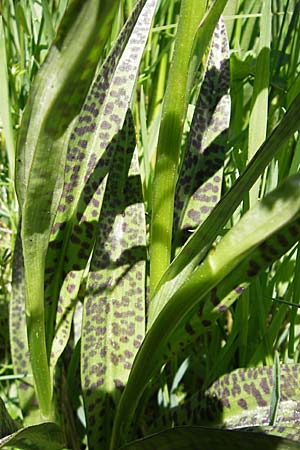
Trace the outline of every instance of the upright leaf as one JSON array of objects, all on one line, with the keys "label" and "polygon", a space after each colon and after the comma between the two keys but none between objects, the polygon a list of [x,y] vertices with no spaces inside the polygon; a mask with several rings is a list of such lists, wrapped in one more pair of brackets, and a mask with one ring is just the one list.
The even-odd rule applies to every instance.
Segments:
[{"label": "upright leaf", "polygon": [[29,354],[28,342],[26,330],[25,297],[25,287],[24,266],[20,233],[20,226],[18,232],[16,239],[14,251],[12,282],[12,295],[9,306],[10,308],[9,316],[10,326],[10,346],[14,372],[17,375],[22,375],[25,377],[17,384],[20,406],[26,420],[28,415],[34,407],[35,395],[33,385],[32,372]]},{"label": "upright leaf", "polygon": [[[294,220],[299,220],[300,208],[299,192],[300,186],[300,176],[296,175],[287,180],[281,187],[264,198],[261,202],[243,216],[236,226],[232,228],[218,244],[208,255],[201,265],[196,269],[185,284],[174,294],[150,327],[134,363],[129,379],[117,411],[114,430],[114,439],[127,429],[129,420],[136,407],[138,401],[144,390],[147,383],[164,360],[163,352],[175,329],[179,324],[183,324],[188,314],[199,300],[203,300],[205,296],[248,257],[266,238],[270,237],[283,227]],[[260,267],[250,265],[250,271],[257,273]],[[299,229],[296,228],[295,232],[299,237]],[[294,234],[292,226],[290,232]],[[151,359],[147,358],[151,353]]]},{"label": "upright leaf", "polygon": [[260,148],[251,162],[229,191],[222,197],[220,201],[215,207],[208,218],[198,227],[166,271],[161,280],[155,294],[157,295],[155,310],[156,315],[168,301],[175,292],[189,277],[193,271],[204,258],[222,229],[260,174],[271,160],[276,153],[278,149],[282,147],[300,126],[300,94],[294,101],[281,121],[269,137]]},{"label": "upright leaf", "polygon": [[146,234],[145,215],[140,178],[138,168],[137,154],[133,152],[135,148],[135,132],[130,114],[120,134],[111,170],[108,179],[99,222],[98,236],[94,249],[87,282],[87,288],[84,309],[81,346],[82,360],[81,365],[82,381],[88,429],[89,450],[96,449],[100,445],[108,449],[115,410],[122,390],[127,381],[134,357],[144,337],[145,329],[145,286]]},{"label": "upright leaf", "polygon": [[213,207],[220,200],[223,174],[224,152],[224,142],[219,145],[214,141],[229,127],[230,111],[229,80],[230,75],[229,68],[229,46],[225,26],[222,19],[220,19],[214,32],[213,36],[204,79],[202,83],[191,126],[188,143],[177,185],[175,204],[174,230],[176,243],[181,244],[180,232],[189,233],[197,227],[210,213]]},{"label": "upright leaf", "polygon": [[43,65],[38,74],[28,102],[21,128],[17,158],[16,184],[22,218],[22,227],[21,232],[23,248],[26,286],[26,306],[28,339],[32,368],[36,390],[42,416],[48,419],[52,417],[51,399],[52,395],[45,338],[44,311],[44,276],[45,260],[51,228],[62,190],[65,146],[69,134],[68,127],[79,110],[92,77],[100,55],[107,39],[117,6],[117,2],[105,1],[97,3],[93,0],[83,2],[74,0],[70,5],[58,31],[57,36]]},{"label": "upright leaf", "polygon": [[[123,52],[119,55],[121,40],[105,64],[91,89],[72,135],[67,157],[66,176],[64,190],[53,230],[52,249],[62,249],[49,264],[47,271],[54,276],[47,290],[49,297],[50,311],[49,346],[51,345],[52,321],[57,311],[55,322],[55,332],[51,355],[51,369],[53,370],[57,360],[65,347],[70,333],[73,311],[83,274],[88,262],[96,238],[97,226],[109,171],[116,153],[124,151],[118,142],[132,95],[139,66],[150,28],[156,4],[156,0],[148,0],[139,16],[140,3],[135,10],[125,29],[125,36],[131,35]],[[56,298],[58,288],[60,289],[58,304]],[[103,79],[103,73],[108,77]],[[55,266],[60,260],[60,266]],[[118,62],[115,67],[115,58]]]}]

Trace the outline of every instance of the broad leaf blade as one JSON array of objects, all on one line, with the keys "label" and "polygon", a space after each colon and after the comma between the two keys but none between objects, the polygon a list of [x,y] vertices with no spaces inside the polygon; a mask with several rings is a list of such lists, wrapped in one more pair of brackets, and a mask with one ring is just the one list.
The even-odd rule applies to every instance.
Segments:
[{"label": "broad leaf blade", "polygon": [[81,347],[82,359],[81,368],[83,389],[88,428],[89,449],[96,448],[101,443],[105,449],[109,446],[112,425],[115,411],[122,389],[126,384],[135,355],[144,337],[145,329],[145,287],[146,233],[145,215],[140,177],[138,171],[137,153],[133,153],[135,146],[135,132],[132,120],[129,115],[120,138],[108,179],[99,222],[98,235],[93,254],[89,271],[84,309]]},{"label": "broad leaf blade", "polygon": [[233,450],[255,450],[259,449],[270,450],[299,450],[300,444],[292,441],[275,436],[268,436],[260,433],[256,433],[237,431],[222,430],[202,427],[180,427],[159,433],[131,443],[121,448],[121,450],[212,450],[223,450],[226,448]]},{"label": "broad leaf blade", "polygon": [[[189,140],[177,186],[175,202],[174,232],[187,234],[197,227],[210,213],[213,207],[220,200],[223,174],[224,152],[224,145],[219,145],[214,142],[229,126],[230,112],[229,80],[230,76],[229,67],[229,46],[225,26],[222,19],[220,19],[213,36],[205,74],[196,106],[190,131]],[[177,245],[181,243],[180,234],[176,240]]]},{"label": "broad leaf blade", "polygon": [[74,0],[69,6],[68,10],[60,26],[55,40],[44,63],[37,76],[28,101],[21,128],[17,158],[16,184],[22,219],[21,233],[24,258],[26,289],[25,295],[29,349],[34,380],[41,413],[47,419],[51,419],[51,405],[52,389],[50,380],[45,335],[44,312],[44,270],[46,253],[52,225],[62,190],[64,161],[66,145],[69,134],[69,125],[80,109],[100,55],[110,32],[110,26],[117,8],[117,2],[104,1],[100,3],[89,0],[83,3],[79,0]]},{"label": "broad leaf blade", "polygon": [[26,427],[12,433],[0,439],[0,449],[10,447],[27,450],[61,450],[65,447],[62,434],[58,426],[53,423],[43,423],[37,425]]},{"label": "broad leaf blade", "polygon": [[276,153],[279,148],[286,144],[288,140],[300,126],[300,94],[294,101],[279,124],[258,151],[253,159],[231,189],[225,194],[206,220],[200,226],[194,233],[171,264],[163,276],[156,292],[158,294],[157,307],[158,312],[165,305],[178,288],[183,284],[206,255],[215,239],[258,177]]},{"label": "broad leaf blade", "polygon": [[[79,117],[79,124],[75,127],[70,139],[78,142],[78,148],[71,143],[68,155],[68,161],[74,163],[67,172],[67,180],[69,176],[69,171],[73,172],[69,184],[66,180],[54,231],[57,238],[53,242],[53,246],[59,248],[63,240],[63,256],[59,257],[64,261],[63,274],[65,278],[61,288],[57,310],[55,337],[53,343],[51,355],[51,368],[54,369],[57,360],[66,345],[69,336],[72,316],[81,280],[93,247],[97,228],[97,221],[99,217],[108,175],[115,153],[124,149],[118,143],[119,138],[123,133],[122,129],[133,91],[140,62],[147,39],[156,4],[156,1],[148,0],[137,19],[139,9],[135,9],[133,18],[137,20],[133,29],[131,20],[125,33],[131,34],[127,44],[113,72],[105,82],[98,77],[87,98],[88,102],[99,97],[98,87],[106,90],[103,104],[98,108],[94,100],[91,106],[85,105],[82,113]],[[55,290],[49,289],[51,297],[50,302],[55,305],[56,284]],[[60,285],[59,281],[60,271],[55,274],[54,282]],[[68,221],[68,208],[71,204],[72,219]],[[55,258],[49,270],[55,271]],[[80,165],[85,169],[79,178]],[[112,54],[109,60],[115,62],[115,56]],[[91,123],[87,127],[80,122]],[[107,65],[105,70],[109,72],[111,68]],[[65,226],[67,235],[63,236]],[[115,48],[118,56],[119,48]]]},{"label": "broad leaf blade", "polygon": [[[262,243],[287,224],[297,220],[299,225],[300,203],[300,176],[296,175],[287,180],[281,187],[267,196],[251,210],[247,212],[236,226],[231,229],[194,272],[186,283],[176,292],[150,327],[134,363],[129,380],[122,397],[117,414],[115,430],[126,428],[127,424],[124,418],[125,412],[129,418],[129,412],[135,409],[139,397],[143,392],[147,383],[164,359],[163,352],[176,327],[184,323],[188,314],[199,301],[205,299],[206,295],[237,267]],[[299,236],[299,226],[295,227],[291,226],[290,233]],[[250,266],[251,274],[256,274],[260,268],[254,267],[250,259]],[[151,360],[146,356],[152,354]]]}]

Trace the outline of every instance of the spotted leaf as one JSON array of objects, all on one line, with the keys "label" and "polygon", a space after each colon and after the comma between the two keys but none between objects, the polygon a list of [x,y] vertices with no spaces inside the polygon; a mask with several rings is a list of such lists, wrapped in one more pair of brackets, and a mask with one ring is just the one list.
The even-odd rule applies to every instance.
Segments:
[{"label": "spotted leaf", "polygon": [[98,234],[91,262],[87,283],[86,297],[84,303],[84,311],[81,344],[81,374],[88,428],[89,446],[90,450],[98,448],[100,443],[107,449],[111,433],[107,430],[112,428],[115,406],[118,402],[122,389],[126,383],[136,353],[142,341],[145,331],[145,284],[146,234],[145,215],[140,178],[138,168],[137,154],[133,152],[135,148],[135,134],[132,120],[129,115],[118,143],[119,148],[115,155],[108,179],[98,227]]},{"label": "spotted leaf", "polygon": [[[200,301],[204,301],[207,294],[242,264],[247,257],[269,238],[276,235],[285,226],[299,220],[300,210],[300,174],[289,178],[281,187],[269,194],[259,203],[245,214],[242,218],[223,238],[211,251],[200,266],[196,269],[185,284],[177,290],[149,328],[134,364],[131,373],[120,402],[117,414],[115,429],[119,426],[121,431],[127,422],[123,418],[126,413],[128,418],[135,409],[140,395],[144,392],[145,387],[150,379],[159,368],[166,357],[164,353],[175,329],[184,324],[188,314]],[[247,275],[257,273],[257,268],[250,265],[250,271]],[[296,231],[299,237],[299,226]],[[151,354],[151,359],[146,358]]]},{"label": "spotted leaf", "polygon": [[279,435],[295,441],[300,441],[300,434],[298,430],[300,420],[298,415],[300,392],[299,365],[291,364],[285,364],[280,366],[280,393],[278,413],[275,426],[269,426],[270,420],[270,411],[271,399],[274,387],[273,368],[272,366],[236,370],[219,378],[207,391],[194,393],[191,397],[186,398],[177,406],[169,409],[158,418],[154,417],[153,423],[143,425],[146,434],[161,431],[167,427],[190,426],[200,425],[205,426],[212,426],[233,429],[245,429],[263,431],[269,434]]},{"label": "spotted leaf", "polygon": [[286,144],[288,140],[299,127],[300,123],[300,95],[294,101],[280,123],[274,130],[258,151],[243,173],[237,180],[230,190],[224,195],[208,217],[195,231],[191,237],[183,247],[164,274],[156,290],[157,300],[156,298],[155,307],[151,311],[151,321],[155,318],[167,302],[192,274],[195,269],[207,254],[213,243],[217,237],[221,232],[222,228],[230,218],[260,174],[276,153],[277,150]]},{"label": "spotted leaf", "polygon": [[[50,307],[49,320],[50,328],[56,314],[55,332],[51,355],[51,368],[54,369],[56,362],[66,345],[70,331],[73,311],[83,274],[86,268],[96,236],[99,217],[109,171],[117,151],[124,151],[118,140],[126,130],[121,131],[131,99],[140,62],[147,39],[156,4],[156,0],[148,0],[141,11],[144,1],[138,4],[124,30],[128,40],[126,47],[120,52],[122,41],[118,40],[116,45],[92,86],[85,104],[72,133],[67,156],[66,175],[64,189],[53,230],[53,236],[50,248],[63,250],[53,258],[49,257],[47,270],[50,276],[48,280],[47,297]],[[56,306],[58,289],[60,290],[57,307]],[[52,333],[51,327],[48,333],[51,339]]]},{"label": "spotted leaf", "polygon": [[259,273],[264,270],[286,253],[300,238],[300,220],[296,219],[265,240],[249,255],[227,276],[197,305],[192,312],[188,321],[183,330],[181,326],[173,335],[170,344],[170,351],[173,353],[196,341],[202,333],[214,324],[216,319],[220,317],[220,314],[224,314],[246,289]]},{"label": "spotted leaf", "polygon": [[35,394],[33,386],[32,374],[26,329],[25,298],[25,288],[24,267],[22,249],[22,245],[20,235],[20,226],[19,228],[15,243],[13,263],[12,288],[12,295],[9,306],[10,308],[9,316],[10,324],[10,343],[11,355],[15,374],[25,377],[21,381],[17,383],[19,401],[25,420],[27,420],[27,416],[35,409],[34,405],[35,399]]},{"label": "spotted leaf", "polygon": [[50,419],[52,393],[46,344],[44,312],[44,278],[45,260],[51,229],[63,186],[63,174],[66,145],[69,135],[70,124],[79,111],[84,100],[89,84],[93,77],[99,58],[111,31],[110,27],[118,6],[118,1],[105,0],[101,2],[73,0],[70,4],[58,30],[57,35],[42,66],[37,75],[26,106],[19,136],[16,164],[16,186],[22,219],[21,233],[25,274],[25,305],[27,320],[28,343],[35,386],[41,412],[44,418]]},{"label": "spotted leaf", "polygon": [[216,139],[229,127],[230,111],[229,80],[230,76],[229,65],[229,46],[224,21],[220,19],[212,37],[212,41],[205,74],[196,106],[191,126],[187,148],[185,154],[176,192],[174,224],[175,240],[178,245],[183,243],[184,235],[189,233],[204,221],[220,198],[221,193],[224,157],[224,145],[217,144]]}]

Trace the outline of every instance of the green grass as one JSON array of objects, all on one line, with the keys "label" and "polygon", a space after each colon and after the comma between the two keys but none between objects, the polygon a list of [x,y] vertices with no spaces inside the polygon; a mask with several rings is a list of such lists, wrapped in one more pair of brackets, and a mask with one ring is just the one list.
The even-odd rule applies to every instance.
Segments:
[{"label": "green grass", "polygon": [[[299,116],[300,70],[300,8],[297,0],[217,1],[207,17],[207,3],[191,0],[157,0],[151,31],[144,30],[133,44],[128,41],[132,30],[123,34],[116,48],[115,43],[137,2],[133,0],[107,1],[97,13],[97,2],[86,2],[87,16],[81,17],[79,7],[69,14],[63,28],[58,28],[67,6],[67,0],[0,1],[0,83],[2,87],[0,103],[0,391],[11,417],[23,425],[37,425],[43,420],[55,422],[53,449],[63,448],[61,438],[68,449],[90,448],[114,449],[126,444],[138,449],[130,441],[175,425],[207,425],[207,411],[193,417],[186,417],[183,404],[192,405],[197,391],[202,402],[206,391],[217,379],[239,368],[267,366],[277,377],[266,371],[263,375],[274,388],[267,400],[272,420],[254,424],[275,426],[270,432],[276,435],[279,421],[290,427],[278,405],[280,394],[279,371],[299,370],[300,342],[299,226],[298,185],[300,159]],[[209,42],[222,8],[229,41],[222,32],[218,44],[222,51],[209,53]],[[124,90],[112,121],[106,117],[120,87]],[[88,114],[94,114],[96,131],[87,127],[81,132]],[[91,86],[95,69],[108,84]],[[230,50],[230,105],[227,82],[227,44]],[[7,428],[0,428],[0,439],[14,431],[9,418]],[[36,440],[43,449],[43,429],[36,428]],[[129,79],[121,66],[126,65],[133,52]],[[220,417],[214,416],[213,425],[227,421],[226,411]],[[98,93],[103,96],[104,106],[96,112]],[[298,378],[290,402],[298,401]],[[78,170],[73,146],[82,153]],[[19,253],[19,236],[23,244],[24,268]],[[268,414],[255,405],[252,413]],[[192,432],[187,431],[186,442],[193,442]],[[163,444],[163,436],[148,447]],[[234,409],[228,412],[228,420],[234,420]],[[25,345],[21,359],[19,344],[24,341]],[[21,234],[16,231],[22,214]],[[21,445],[16,435],[11,445]],[[26,355],[27,335],[30,355]],[[131,317],[137,318],[131,329]]]}]

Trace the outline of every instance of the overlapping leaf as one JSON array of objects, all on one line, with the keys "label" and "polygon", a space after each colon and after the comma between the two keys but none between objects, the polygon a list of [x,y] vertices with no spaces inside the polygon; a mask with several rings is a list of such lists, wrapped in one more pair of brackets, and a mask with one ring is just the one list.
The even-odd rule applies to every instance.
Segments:
[{"label": "overlapping leaf", "polygon": [[162,432],[128,444],[121,449],[124,450],[212,450],[224,450],[224,448],[234,450],[254,450],[258,449],[273,450],[299,450],[300,444],[277,436],[267,436],[261,433],[255,433],[239,431],[221,430],[203,427],[180,427]]},{"label": "overlapping leaf", "polygon": [[146,236],[145,214],[142,193],[141,182],[138,170],[137,154],[132,155],[135,148],[135,132],[132,120],[129,115],[120,134],[117,142],[115,155],[107,183],[99,224],[97,240],[93,252],[87,283],[86,297],[84,303],[84,311],[81,342],[82,361],[81,366],[82,380],[88,429],[89,449],[97,449],[100,443],[104,448],[108,448],[116,405],[122,389],[127,381],[134,357],[144,337],[145,329],[145,290]]},{"label": "overlapping leaf", "polygon": [[300,126],[300,95],[294,101],[280,123],[261,147],[253,159],[231,189],[225,194],[206,220],[201,224],[191,237],[171,264],[162,278],[156,291],[157,297],[152,313],[152,321],[156,316],[170,298],[189,277],[208,252],[211,246],[223,227],[229,219],[259,175],[270,161],[278,149],[282,147]]},{"label": "overlapping leaf", "polygon": [[213,36],[205,74],[196,106],[190,131],[189,140],[177,186],[177,191],[175,201],[175,208],[174,227],[175,239],[179,244],[182,240],[178,234],[182,232],[188,233],[197,227],[210,213],[213,207],[220,200],[223,174],[224,146],[215,143],[216,138],[229,127],[230,114],[229,77],[229,46],[225,26],[222,19],[220,19]]},{"label": "overlapping leaf", "polygon": [[[92,250],[108,174],[115,154],[119,149],[116,135],[122,128],[134,88],[137,72],[149,31],[156,3],[154,0],[138,3],[122,34],[92,86],[85,104],[72,133],[67,156],[66,173],[63,193],[52,233],[51,252],[49,256],[46,270],[49,274],[47,296],[50,307],[49,324],[49,338],[53,333],[51,328],[56,313],[55,335],[51,355],[51,365],[53,369],[66,344],[70,331],[72,315],[81,280]],[[57,309],[55,296],[60,288]],[[122,38],[129,41],[124,50]]]},{"label": "overlapping leaf", "polygon": [[45,423],[20,429],[0,439],[0,448],[14,448],[28,450],[61,450],[65,447],[62,434],[57,425],[53,423]]},{"label": "overlapping leaf", "polygon": [[70,5],[58,31],[57,36],[44,63],[37,76],[28,101],[19,137],[16,171],[16,186],[22,219],[21,233],[23,250],[26,286],[25,292],[28,338],[32,369],[38,398],[42,415],[49,419],[51,415],[51,402],[52,392],[49,374],[45,337],[44,310],[44,274],[45,260],[51,228],[57,208],[63,185],[63,174],[66,143],[69,136],[69,125],[80,109],[91,81],[101,53],[105,45],[118,4],[107,0],[100,3],[89,0],[83,3],[79,0],[74,0]]},{"label": "overlapping leaf", "polygon": [[[137,393],[142,394],[148,381],[162,362],[162,353],[177,326],[184,323],[187,315],[196,305],[199,300],[204,300],[206,295],[224,279],[231,274],[234,269],[241,266],[244,260],[252,254],[265,240],[274,236],[281,248],[289,245],[289,241],[285,235],[281,235],[280,230],[289,225],[288,232],[293,237],[299,238],[299,225],[300,203],[299,198],[300,176],[296,175],[287,180],[282,186],[266,197],[243,217],[237,225],[230,230],[220,242],[208,255],[201,265],[196,269],[188,280],[172,297],[149,329],[133,366],[129,380],[121,400],[117,414],[115,430],[124,427],[125,420],[120,418],[125,415],[125,408],[129,417],[129,407],[134,411],[139,397]],[[243,277],[258,274],[260,267],[250,259],[248,272],[243,272]],[[268,261],[268,252],[261,257]],[[151,354],[151,360],[146,360],[148,354]],[[270,255],[274,248],[270,246]]]}]

